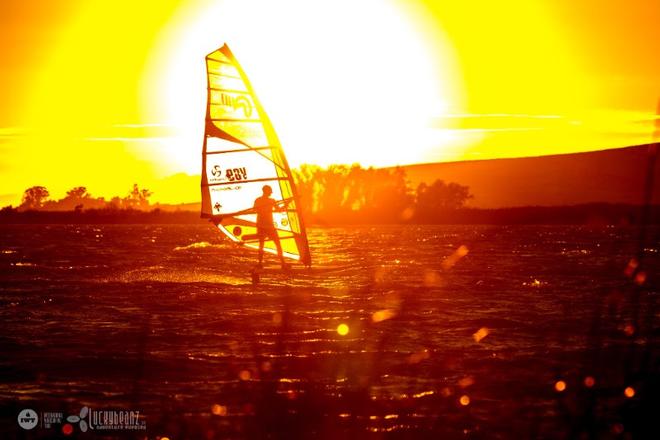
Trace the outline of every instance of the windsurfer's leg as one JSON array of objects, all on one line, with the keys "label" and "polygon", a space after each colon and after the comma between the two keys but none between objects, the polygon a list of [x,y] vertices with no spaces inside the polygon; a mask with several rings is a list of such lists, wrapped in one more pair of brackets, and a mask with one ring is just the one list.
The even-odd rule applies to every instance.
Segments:
[{"label": "windsurfer's leg", "polygon": [[265,238],[264,236],[260,234],[259,237],[259,245],[258,256],[259,260],[258,264],[260,268],[262,265],[263,259],[263,255],[264,251],[263,250],[264,246]]},{"label": "windsurfer's leg", "polygon": [[286,263],[283,256],[283,253],[279,237],[276,232],[272,238],[276,246],[277,252],[280,260],[283,267],[286,266]]}]

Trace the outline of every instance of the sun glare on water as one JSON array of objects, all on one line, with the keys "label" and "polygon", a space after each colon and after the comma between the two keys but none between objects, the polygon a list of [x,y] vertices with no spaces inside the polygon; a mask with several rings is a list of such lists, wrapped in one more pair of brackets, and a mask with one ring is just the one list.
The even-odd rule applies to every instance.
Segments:
[{"label": "sun glare on water", "polygon": [[197,7],[196,13],[180,13],[180,18],[165,35],[145,74],[156,79],[144,98],[144,111],[154,118],[160,118],[175,128],[180,138],[169,147],[164,161],[186,167],[187,172],[198,172],[206,95],[204,56],[227,42],[246,72],[278,134],[291,164],[311,163],[325,165],[332,163],[358,163],[380,166],[424,161],[428,151],[442,147],[443,137],[429,128],[430,118],[445,112],[457,95],[451,76],[450,55],[441,72],[434,64],[427,48],[399,3],[371,0],[360,1],[310,2],[287,0],[275,2],[269,1],[222,2],[213,6]]}]

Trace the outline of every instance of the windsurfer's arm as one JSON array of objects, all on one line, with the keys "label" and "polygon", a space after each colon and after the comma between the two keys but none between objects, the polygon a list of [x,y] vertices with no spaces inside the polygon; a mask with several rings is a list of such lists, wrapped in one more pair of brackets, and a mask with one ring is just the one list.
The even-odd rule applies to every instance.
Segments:
[{"label": "windsurfer's arm", "polygon": [[288,209],[288,205],[293,201],[293,198],[288,198],[276,202],[274,203],[274,207],[273,211],[276,212],[283,212],[287,210]]},{"label": "windsurfer's arm", "polygon": [[219,222],[225,217],[230,217],[247,214],[252,214],[256,212],[254,208],[249,208],[244,210],[230,213],[225,213],[211,216],[211,221],[215,222]]},{"label": "windsurfer's arm", "polygon": [[255,208],[249,208],[244,210],[228,214],[225,214],[225,216],[229,216],[227,215],[233,216],[256,213],[256,212]]}]

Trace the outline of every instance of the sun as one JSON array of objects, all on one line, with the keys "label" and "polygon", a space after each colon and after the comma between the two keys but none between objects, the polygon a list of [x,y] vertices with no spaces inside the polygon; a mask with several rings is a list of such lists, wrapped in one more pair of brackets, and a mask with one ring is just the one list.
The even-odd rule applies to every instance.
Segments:
[{"label": "sun", "polygon": [[[430,52],[440,46],[428,47],[400,2],[374,0],[319,2],[284,0],[279,2],[265,1],[220,2],[211,6],[195,4],[196,12],[182,11],[164,36],[145,73],[149,87],[144,99],[145,118],[164,120],[176,130],[177,138],[166,150],[162,161],[189,172],[199,173],[199,157],[206,99],[204,56],[227,42],[246,72],[274,125],[291,164],[312,163],[322,165],[333,163],[359,163],[366,165],[384,166],[425,161],[430,151],[442,147],[443,140],[430,127],[430,119],[445,112],[456,103],[460,95],[450,48],[444,57]],[[437,58],[448,60],[440,69],[436,62]]]}]

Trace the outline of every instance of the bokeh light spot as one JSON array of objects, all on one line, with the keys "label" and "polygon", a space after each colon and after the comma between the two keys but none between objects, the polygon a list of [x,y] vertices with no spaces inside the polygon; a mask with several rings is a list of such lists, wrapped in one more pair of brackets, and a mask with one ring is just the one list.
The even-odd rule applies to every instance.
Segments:
[{"label": "bokeh light spot", "polygon": [[624,274],[627,276],[632,277],[635,272],[639,264],[637,260],[633,258],[629,262],[624,270]]},{"label": "bokeh light spot", "polygon": [[215,404],[214,403],[211,410],[212,414],[216,415],[217,416],[226,416],[227,414],[227,407],[223,405]]},{"label": "bokeh light spot", "polygon": [[430,269],[424,272],[424,285],[428,287],[440,287],[442,284],[442,279],[438,272]]},{"label": "bokeh light spot", "polygon": [[383,310],[379,310],[373,313],[372,317],[372,321],[375,323],[381,322],[389,319],[395,316],[396,314],[395,310],[389,309],[385,309]]},{"label": "bokeh light spot", "polygon": [[555,383],[554,387],[557,392],[561,392],[565,391],[567,387],[566,382],[562,381],[564,380],[560,380]]},{"label": "bokeh light spot", "polygon": [[72,434],[73,432],[73,427],[71,424],[67,423],[62,426],[62,433],[67,436]]},{"label": "bokeh light spot", "polygon": [[475,342],[479,342],[483,339],[489,334],[489,330],[485,327],[482,327],[476,332],[472,335]]},{"label": "bokeh light spot", "polygon": [[339,335],[342,336],[346,336],[349,332],[349,327],[347,324],[343,323],[342,323],[338,325],[336,330]]},{"label": "bokeh light spot", "polygon": [[401,213],[401,220],[406,221],[411,219],[414,215],[414,209],[411,207],[406,207]]},{"label": "bokeh light spot", "polygon": [[458,381],[458,385],[463,388],[469,387],[475,383],[475,381],[474,377],[470,376],[466,376]]},{"label": "bokeh light spot", "polygon": [[460,245],[457,249],[453,254],[444,259],[441,265],[443,269],[447,270],[453,267],[460,259],[464,257],[469,253],[469,249],[464,245]]}]

